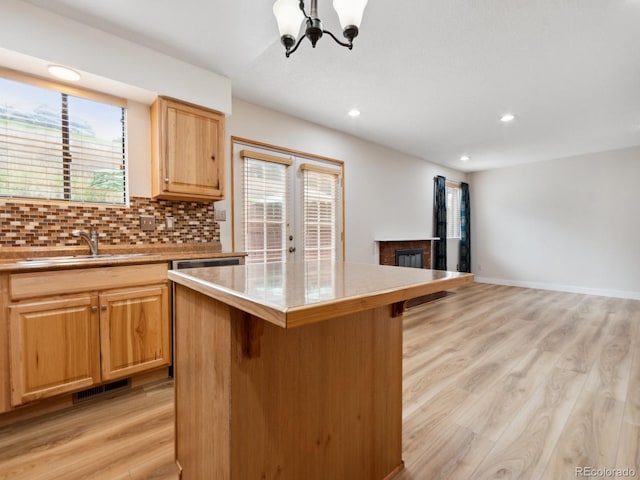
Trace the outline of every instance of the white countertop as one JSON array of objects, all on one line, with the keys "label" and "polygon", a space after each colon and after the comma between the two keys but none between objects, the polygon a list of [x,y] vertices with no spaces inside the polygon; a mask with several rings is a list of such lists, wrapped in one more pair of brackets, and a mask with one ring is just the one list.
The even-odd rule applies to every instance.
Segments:
[{"label": "white countertop", "polygon": [[285,328],[297,326],[372,308],[388,305],[473,282],[473,275],[465,273],[341,262],[309,263],[287,262],[173,270],[169,271],[168,279]]}]

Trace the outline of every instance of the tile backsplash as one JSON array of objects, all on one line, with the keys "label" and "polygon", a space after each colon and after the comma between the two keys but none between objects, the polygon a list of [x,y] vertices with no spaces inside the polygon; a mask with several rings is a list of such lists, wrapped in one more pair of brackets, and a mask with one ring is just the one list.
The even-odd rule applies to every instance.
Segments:
[{"label": "tile backsplash", "polygon": [[[187,244],[219,242],[220,236],[219,225],[214,220],[214,204],[185,201],[159,200],[140,197],[131,197],[129,207],[120,207],[105,205],[70,204],[21,201],[13,199],[0,199],[0,248],[20,247],[75,246],[82,244],[82,240],[71,236],[71,231],[75,229],[89,229],[92,225],[98,229],[101,245]],[[151,231],[143,231],[140,226],[140,215],[155,217],[155,229]],[[166,230],[166,217],[172,217],[174,221],[174,230]]]}]

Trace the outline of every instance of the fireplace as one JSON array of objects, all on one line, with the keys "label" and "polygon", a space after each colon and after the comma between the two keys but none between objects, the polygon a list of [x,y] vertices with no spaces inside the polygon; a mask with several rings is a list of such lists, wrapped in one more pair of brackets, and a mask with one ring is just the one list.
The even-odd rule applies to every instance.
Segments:
[{"label": "fireplace", "polygon": [[424,249],[397,249],[395,252],[395,265],[401,267],[424,268]]}]

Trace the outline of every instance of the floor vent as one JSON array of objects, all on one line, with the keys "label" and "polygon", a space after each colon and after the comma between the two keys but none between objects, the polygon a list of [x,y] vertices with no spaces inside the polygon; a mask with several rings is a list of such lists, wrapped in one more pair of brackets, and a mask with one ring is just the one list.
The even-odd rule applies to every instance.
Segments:
[{"label": "floor vent", "polygon": [[121,380],[103,385],[95,387],[82,391],[73,394],[73,404],[89,400],[103,394],[117,390],[130,388],[130,380],[128,377],[127,379]]}]

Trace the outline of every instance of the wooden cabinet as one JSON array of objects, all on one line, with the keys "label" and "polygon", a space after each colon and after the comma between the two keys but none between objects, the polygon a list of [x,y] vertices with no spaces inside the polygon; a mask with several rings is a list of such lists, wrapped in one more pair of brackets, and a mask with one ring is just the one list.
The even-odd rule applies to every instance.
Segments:
[{"label": "wooden cabinet", "polygon": [[27,402],[87,388],[97,384],[170,365],[171,357],[169,299],[167,275],[168,265],[155,264],[13,274],[9,276],[9,296],[8,315],[11,405],[16,406]]},{"label": "wooden cabinet", "polygon": [[100,337],[102,356],[102,380],[111,380],[170,364],[170,345],[168,291],[167,286],[158,286],[152,288],[123,290],[104,293],[100,295]]},{"label": "wooden cabinet", "polygon": [[37,301],[9,306],[9,312],[11,379],[12,404],[17,405],[26,402],[85,388],[100,382],[100,348],[98,340],[99,323],[97,303],[97,297],[84,295],[55,300]]},{"label": "wooden cabinet", "polygon": [[208,201],[220,200],[224,198],[224,152],[225,120],[223,114],[207,109],[165,97],[158,97],[151,107],[152,194],[156,198]]}]

